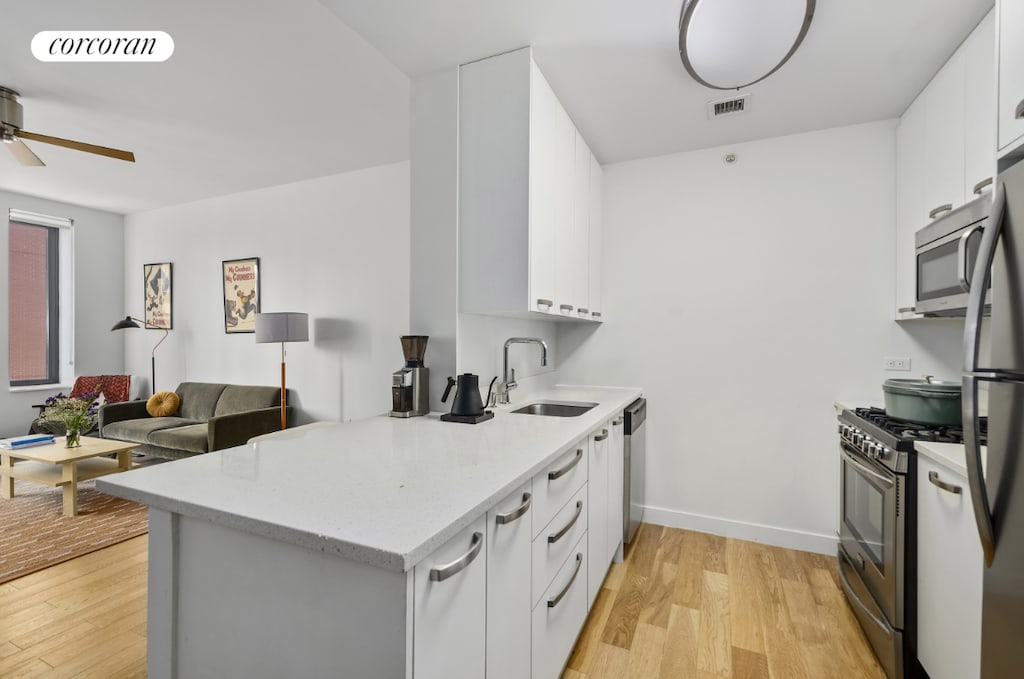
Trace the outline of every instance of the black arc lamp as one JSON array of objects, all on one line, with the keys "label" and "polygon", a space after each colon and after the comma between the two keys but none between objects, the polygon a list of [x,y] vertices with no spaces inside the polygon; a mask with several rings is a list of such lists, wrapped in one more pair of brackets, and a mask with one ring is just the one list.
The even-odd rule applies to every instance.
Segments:
[{"label": "black arc lamp", "polygon": [[[145,321],[127,315],[123,320],[117,322],[110,330],[113,331],[144,327],[146,326]],[[153,328],[163,330],[164,334],[151,350],[151,387],[152,393],[156,394],[155,381],[155,351],[167,337],[169,333],[169,329],[165,328]],[[143,324],[140,327],[139,323]]]}]

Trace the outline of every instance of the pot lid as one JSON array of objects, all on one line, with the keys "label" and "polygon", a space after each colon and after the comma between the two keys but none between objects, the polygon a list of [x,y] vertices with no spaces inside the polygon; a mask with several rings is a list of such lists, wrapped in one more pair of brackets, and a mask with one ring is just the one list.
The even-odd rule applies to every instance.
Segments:
[{"label": "pot lid", "polygon": [[914,395],[956,397],[961,395],[961,383],[957,381],[938,380],[927,377],[923,379],[888,379],[883,384],[883,390],[887,392]]}]

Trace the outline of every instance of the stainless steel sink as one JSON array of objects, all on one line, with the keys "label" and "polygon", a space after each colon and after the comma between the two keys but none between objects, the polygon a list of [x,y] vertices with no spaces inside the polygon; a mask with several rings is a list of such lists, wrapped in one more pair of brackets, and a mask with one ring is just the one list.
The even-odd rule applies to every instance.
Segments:
[{"label": "stainless steel sink", "polygon": [[550,416],[557,417],[577,417],[587,412],[598,405],[597,403],[585,402],[551,401],[541,401],[527,404],[513,411],[511,413]]}]

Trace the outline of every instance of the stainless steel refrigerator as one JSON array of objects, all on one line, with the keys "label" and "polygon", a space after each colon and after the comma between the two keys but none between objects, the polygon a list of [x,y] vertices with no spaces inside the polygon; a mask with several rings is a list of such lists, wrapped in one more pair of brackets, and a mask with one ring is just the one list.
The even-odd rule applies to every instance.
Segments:
[{"label": "stainless steel refrigerator", "polygon": [[[974,512],[987,566],[984,578],[981,675],[983,679],[1006,679],[1024,676],[1024,264],[1024,161],[1000,173],[990,215],[984,228],[971,283],[965,330],[965,353],[963,383],[963,410],[968,474]],[[983,470],[979,442],[979,386],[987,387],[988,403],[987,464]],[[986,283],[991,275],[990,357],[979,362]]]}]

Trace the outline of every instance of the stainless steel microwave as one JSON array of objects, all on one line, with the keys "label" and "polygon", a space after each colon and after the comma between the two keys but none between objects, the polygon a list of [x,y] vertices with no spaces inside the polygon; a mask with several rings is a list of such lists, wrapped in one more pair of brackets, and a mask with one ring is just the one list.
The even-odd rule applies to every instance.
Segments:
[{"label": "stainless steel microwave", "polygon": [[965,316],[970,283],[983,231],[989,215],[991,203],[991,196],[986,194],[948,213],[916,232],[916,298],[914,311],[929,316]]}]

